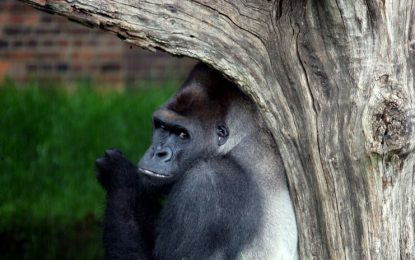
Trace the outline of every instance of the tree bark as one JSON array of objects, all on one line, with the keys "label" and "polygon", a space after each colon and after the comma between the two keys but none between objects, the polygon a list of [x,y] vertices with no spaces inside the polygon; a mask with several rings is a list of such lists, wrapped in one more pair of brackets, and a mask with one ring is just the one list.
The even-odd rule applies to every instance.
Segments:
[{"label": "tree bark", "polygon": [[415,217],[415,194],[414,113],[415,91],[414,85],[415,55],[415,0],[320,0],[268,0],[210,0],[161,0],[22,0],[38,8],[60,14],[87,25],[111,31],[127,42],[153,50],[160,49],[176,55],[188,56],[204,61],[225,74],[256,102],[277,143],[285,165],[299,229],[299,250],[301,259],[415,259],[414,223]]}]

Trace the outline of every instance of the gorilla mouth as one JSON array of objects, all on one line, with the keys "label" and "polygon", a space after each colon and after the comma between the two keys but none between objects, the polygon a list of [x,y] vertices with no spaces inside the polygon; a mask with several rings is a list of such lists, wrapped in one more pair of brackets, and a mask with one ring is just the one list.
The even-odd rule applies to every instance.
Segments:
[{"label": "gorilla mouth", "polygon": [[168,178],[172,176],[173,175],[168,175],[154,172],[146,169],[140,168],[138,168],[139,171],[144,174],[148,176],[160,178]]}]

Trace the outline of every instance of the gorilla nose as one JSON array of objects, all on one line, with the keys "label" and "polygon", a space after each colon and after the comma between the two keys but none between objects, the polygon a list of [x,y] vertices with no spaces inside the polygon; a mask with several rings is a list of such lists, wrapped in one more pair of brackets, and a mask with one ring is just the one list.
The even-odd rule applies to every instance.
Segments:
[{"label": "gorilla nose", "polygon": [[162,160],[163,162],[167,162],[172,158],[172,154],[173,154],[171,149],[167,147],[163,147],[165,148],[158,149],[155,153],[155,157],[158,159]]}]

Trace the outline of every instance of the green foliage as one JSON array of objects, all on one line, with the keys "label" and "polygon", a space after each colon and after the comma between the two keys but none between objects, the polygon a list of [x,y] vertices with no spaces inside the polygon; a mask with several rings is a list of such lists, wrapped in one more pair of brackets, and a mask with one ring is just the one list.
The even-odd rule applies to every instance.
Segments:
[{"label": "green foliage", "polygon": [[26,86],[16,86],[8,81],[0,87],[0,249],[3,259],[12,258],[69,259],[90,259],[102,257],[100,227],[104,203],[104,193],[96,181],[94,161],[108,148],[113,147],[120,149],[133,162],[137,162],[148,146],[151,136],[151,113],[173,93],[173,87],[145,89],[121,93],[111,92],[100,92],[86,86],[67,91],[57,88],[40,88],[35,82]]}]

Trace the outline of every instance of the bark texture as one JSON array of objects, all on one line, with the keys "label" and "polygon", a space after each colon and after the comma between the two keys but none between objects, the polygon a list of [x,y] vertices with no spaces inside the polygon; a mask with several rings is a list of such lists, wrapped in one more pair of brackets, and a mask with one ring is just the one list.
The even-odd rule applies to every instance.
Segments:
[{"label": "bark texture", "polygon": [[415,219],[415,183],[414,124],[415,94],[414,81],[415,59],[415,0],[268,0],[146,0],[22,0],[38,8],[63,15],[89,26],[94,26],[114,32],[123,40],[153,50],[160,49],[176,55],[190,56],[208,63],[236,82],[257,103],[279,147],[287,172],[299,230],[299,250],[301,259],[415,259],[414,223]]}]

